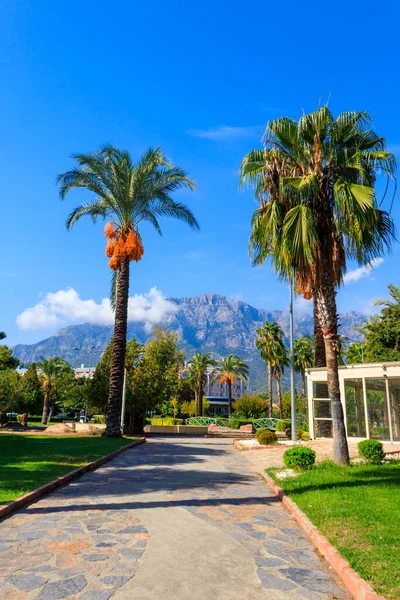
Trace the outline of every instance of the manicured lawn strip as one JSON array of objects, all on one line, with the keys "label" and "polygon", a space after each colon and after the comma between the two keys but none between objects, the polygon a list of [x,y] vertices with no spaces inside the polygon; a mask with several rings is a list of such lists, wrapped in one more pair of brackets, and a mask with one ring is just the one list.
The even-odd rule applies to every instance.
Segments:
[{"label": "manicured lawn strip", "polygon": [[70,436],[50,437],[45,435],[19,434],[0,434],[0,505],[7,503],[89,462],[93,461],[118,449],[132,442],[133,438],[80,437],[76,435]]},{"label": "manicured lawn strip", "polygon": [[275,477],[275,472],[282,469],[267,469],[268,473],[285,492],[303,511],[328,539],[342,554],[356,571],[380,594],[391,600],[400,599],[400,461],[376,466],[358,465],[347,468],[339,467],[330,463],[322,463],[307,471],[302,472],[298,477],[281,480]]}]

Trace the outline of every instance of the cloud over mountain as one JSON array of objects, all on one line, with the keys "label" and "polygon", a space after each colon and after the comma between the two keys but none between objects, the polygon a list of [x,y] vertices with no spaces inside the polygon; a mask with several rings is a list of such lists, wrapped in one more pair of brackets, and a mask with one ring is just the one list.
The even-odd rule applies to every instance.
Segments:
[{"label": "cloud over mountain", "polygon": [[[81,298],[77,291],[72,288],[49,293],[38,303],[32,307],[28,308],[18,315],[16,321],[21,330],[50,328],[68,324],[85,322],[90,324],[105,325],[112,325],[114,321],[114,315],[109,298],[104,298],[98,303],[92,299],[85,300]],[[166,299],[157,288],[153,286],[148,293],[135,295],[129,298],[128,313],[128,321],[142,323],[146,330],[151,330],[153,325],[162,321],[170,314],[175,313],[177,309],[176,305]]]}]

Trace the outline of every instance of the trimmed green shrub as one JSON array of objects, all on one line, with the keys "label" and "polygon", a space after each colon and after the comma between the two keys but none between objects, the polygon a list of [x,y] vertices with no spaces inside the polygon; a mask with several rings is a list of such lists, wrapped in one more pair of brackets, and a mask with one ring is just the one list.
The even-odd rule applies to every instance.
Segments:
[{"label": "trimmed green shrub", "polygon": [[358,447],[359,455],[372,464],[380,464],[384,458],[383,444],[376,440],[364,440],[358,443]]},{"label": "trimmed green shrub", "polygon": [[278,443],[278,439],[276,433],[267,429],[262,429],[257,431],[256,435],[258,442],[262,445],[275,445]]},{"label": "trimmed green shrub", "polygon": [[153,426],[170,426],[183,424],[183,419],[181,419],[170,417],[167,417],[163,418],[151,418],[149,423]]},{"label": "trimmed green shrub", "polygon": [[289,449],[285,452],[283,456],[284,464],[289,468],[309,468],[315,463],[316,453],[312,449],[305,447],[296,446]]},{"label": "trimmed green shrub", "polygon": [[297,431],[297,440],[302,441],[308,441],[310,440],[310,436],[309,432],[301,428],[298,428]]}]

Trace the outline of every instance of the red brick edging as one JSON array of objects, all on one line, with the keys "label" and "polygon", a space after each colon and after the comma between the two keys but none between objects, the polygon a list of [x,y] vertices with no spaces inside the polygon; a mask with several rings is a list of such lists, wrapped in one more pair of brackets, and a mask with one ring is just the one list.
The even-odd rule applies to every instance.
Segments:
[{"label": "red brick edging", "polygon": [[68,473],[30,492],[0,508],[0,521],[22,507],[30,504],[46,495],[52,491],[79,477],[85,473],[96,469],[108,461],[129,449],[146,442],[146,438],[143,437],[118,449],[113,452]]},{"label": "red brick edging", "polygon": [[284,492],[280,487],[276,485],[272,478],[263,473],[262,475],[273,492],[283,503],[302,528],[310,538],[313,543],[329,564],[336,572],[340,576],[349,592],[354,596],[355,600],[386,600],[383,596],[378,595],[368,583],[351,567],[349,563],[308,518],[305,514]]}]

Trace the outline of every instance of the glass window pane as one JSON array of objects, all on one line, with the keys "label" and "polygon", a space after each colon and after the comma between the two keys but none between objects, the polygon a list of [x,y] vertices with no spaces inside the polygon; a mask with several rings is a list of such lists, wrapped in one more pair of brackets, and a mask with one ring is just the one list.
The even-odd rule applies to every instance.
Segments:
[{"label": "glass window pane", "polygon": [[329,396],[327,383],[319,382],[313,382],[313,397],[316,398],[328,398]]},{"label": "glass window pane", "polygon": [[322,400],[314,400],[314,417],[319,418],[330,418],[332,417],[331,412],[331,401],[329,400],[326,401]]},{"label": "glass window pane", "polygon": [[332,438],[332,421],[318,420],[314,420],[315,436],[318,438],[324,437],[328,438]]},{"label": "glass window pane", "polygon": [[348,437],[366,437],[365,409],[364,405],[362,379],[345,379],[344,383],[345,385],[346,416],[347,426],[347,433]]},{"label": "glass window pane", "polygon": [[373,439],[387,440],[390,439],[389,426],[389,418],[387,408],[385,382],[383,379],[366,380],[367,395],[368,413],[370,436]]},{"label": "glass window pane", "polygon": [[390,408],[392,426],[393,438],[394,441],[400,441],[400,379],[389,379],[389,386]]}]

